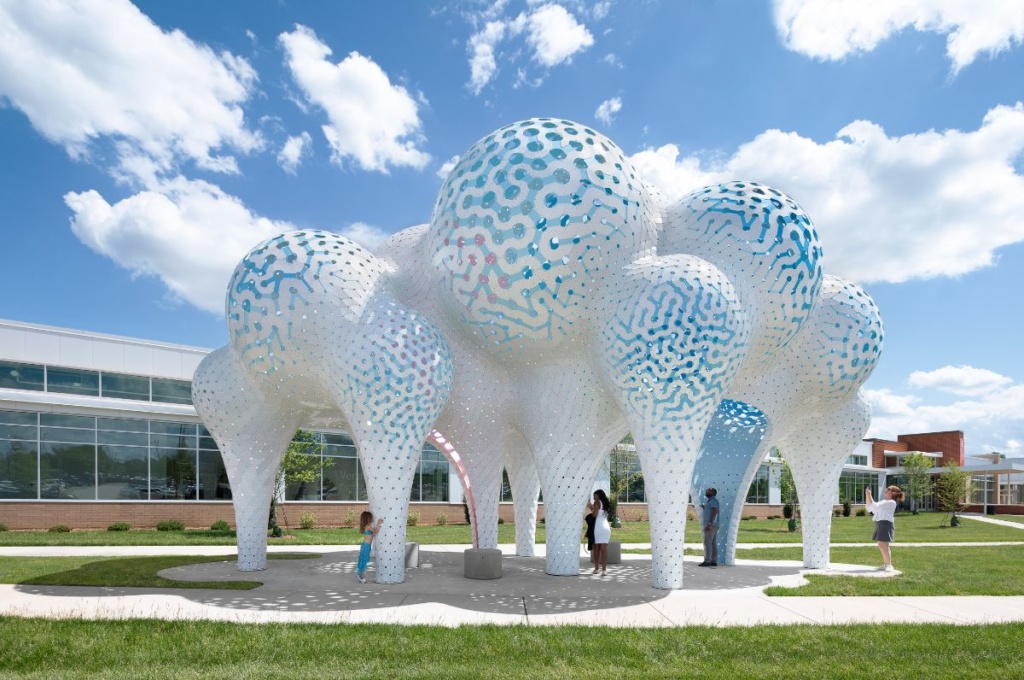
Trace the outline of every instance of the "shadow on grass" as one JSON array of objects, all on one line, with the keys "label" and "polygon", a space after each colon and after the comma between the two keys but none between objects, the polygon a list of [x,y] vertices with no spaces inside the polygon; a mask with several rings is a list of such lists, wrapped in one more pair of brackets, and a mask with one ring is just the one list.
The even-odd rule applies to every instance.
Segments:
[{"label": "shadow on grass", "polygon": [[[262,585],[261,581],[182,581],[163,578],[158,575],[160,571],[174,567],[211,562],[222,562],[236,558],[236,556],[154,556],[105,559],[100,559],[83,564],[73,569],[52,572],[20,580],[17,585],[48,586],[79,586],[102,587],[159,588],[251,590]],[[270,559],[308,559],[321,557],[315,554],[279,554],[268,555]]]}]

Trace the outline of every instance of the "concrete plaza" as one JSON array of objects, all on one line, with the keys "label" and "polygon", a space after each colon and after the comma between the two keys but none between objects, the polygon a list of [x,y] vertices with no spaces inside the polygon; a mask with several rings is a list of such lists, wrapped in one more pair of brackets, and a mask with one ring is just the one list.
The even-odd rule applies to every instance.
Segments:
[{"label": "concrete plaza", "polygon": [[[762,591],[768,585],[797,586],[804,582],[803,573],[853,575],[868,578],[887,578],[899,572],[881,573],[865,566],[833,565],[829,570],[804,570],[799,562],[739,560],[734,567],[698,568],[699,556],[685,559],[685,590],[663,591],[651,588],[651,556],[624,554],[620,565],[610,565],[607,577],[591,575],[587,558],[581,554],[581,573],[576,578],[544,574],[543,546],[538,546],[538,557],[513,557],[513,546],[503,546],[503,578],[486,581],[465,579],[462,574],[463,545],[455,546],[421,546],[419,567],[408,569],[406,582],[398,585],[376,585],[371,580],[363,586],[354,579],[357,546],[295,546],[272,548],[272,552],[316,554],[310,559],[271,560],[265,572],[238,572],[232,559],[167,569],[160,575],[175,580],[255,580],[263,584],[252,590],[115,588],[58,586],[0,585],[0,615],[96,619],[150,618],[225,621],[251,623],[278,622],[419,624],[453,626],[466,624],[573,625],[633,627],[712,626],[746,626],[766,624],[924,623],[929,622],[969,624],[1024,621],[1024,597],[768,597]],[[169,554],[233,556],[234,547],[172,547],[2,548],[0,555],[84,555],[129,556]]]}]

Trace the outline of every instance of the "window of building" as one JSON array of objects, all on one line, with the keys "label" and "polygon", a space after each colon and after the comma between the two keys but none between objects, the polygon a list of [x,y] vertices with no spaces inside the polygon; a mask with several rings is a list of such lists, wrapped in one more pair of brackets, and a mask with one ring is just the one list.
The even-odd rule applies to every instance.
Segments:
[{"label": "window of building", "polygon": [[840,476],[838,492],[838,498],[839,502],[847,500],[854,504],[862,504],[866,502],[864,490],[867,486],[877,491],[878,479],[877,473],[844,470]]},{"label": "window of building", "polygon": [[769,465],[766,463],[761,463],[749,488],[746,499],[746,503],[754,503],[767,504],[769,501]]},{"label": "window of building", "polygon": [[161,378],[152,378],[152,401],[156,402],[182,404],[192,404],[191,393],[191,382],[187,381]]},{"label": "window of building", "polygon": [[72,416],[42,413],[39,417],[40,422],[39,435],[40,444],[39,467],[40,480],[39,499],[96,500],[96,443],[95,416]]},{"label": "window of building", "polygon": [[0,388],[39,391],[43,391],[45,387],[45,374],[43,365],[8,362],[0,362]]},{"label": "window of building", "polygon": [[38,442],[37,413],[0,411],[0,499],[14,499],[33,498],[37,497],[38,472],[38,457],[37,450]]},{"label": "window of building", "polygon": [[[109,418],[53,413],[0,411],[0,499],[95,500],[212,500],[231,501],[232,494],[225,467],[216,443],[206,428],[195,423],[127,418]],[[323,450],[318,454],[335,461],[316,481],[286,488],[286,500],[367,501],[365,481],[353,440],[345,434],[315,432]],[[440,451],[429,445],[425,447],[414,481],[414,501],[447,502],[449,492],[448,462]]]},{"label": "window of building", "polygon": [[133,400],[192,405],[190,381],[122,374],[114,372],[83,370],[4,361],[0,363],[0,388],[29,390]]},{"label": "window of building", "polygon": [[102,372],[101,377],[101,396],[109,398],[127,399],[145,401],[150,401],[150,379],[147,377],[127,375],[107,372]]},{"label": "window of building", "polygon": [[859,455],[853,454],[848,457],[847,463],[851,465],[868,466],[868,457],[865,455]]},{"label": "window of building", "polygon": [[95,371],[47,367],[46,372],[46,383],[47,391],[51,392],[91,396],[99,396],[99,372]]}]

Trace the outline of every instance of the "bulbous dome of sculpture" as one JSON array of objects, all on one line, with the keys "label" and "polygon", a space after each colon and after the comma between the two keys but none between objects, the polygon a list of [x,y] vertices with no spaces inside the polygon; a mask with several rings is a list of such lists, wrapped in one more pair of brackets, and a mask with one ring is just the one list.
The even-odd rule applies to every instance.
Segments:
[{"label": "bulbous dome of sculpture", "polygon": [[563,120],[538,118],[517,122],[487,135],[464,154],[443,185],[433,211],[429,236],[432,266],[439,275],[450,309],[474,327],[477,339],[500,354],[554,348],[569,338],[577,338],[609,271],[619,269],[654,244],[653,210],[645,187],[629,160],[613,142],[586,126]]}]

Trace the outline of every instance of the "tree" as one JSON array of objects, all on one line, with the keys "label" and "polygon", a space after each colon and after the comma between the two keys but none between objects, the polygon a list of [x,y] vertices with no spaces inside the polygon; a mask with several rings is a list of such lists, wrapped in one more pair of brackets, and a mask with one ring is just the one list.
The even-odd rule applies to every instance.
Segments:
[{"label": "tree", "polygon": [[918,505],[929,491],[930,492],[933,484],[930,472],[932,465],[932,461],[920,452],[913,452],[904,458],[902,463],[905,486],[904,490],[912,502],[914,515],[918,514]]},{"label": "tree", "polygon": [[626,498],[629,487],[637,481],[638,477],[642,477],[642,472],[634,472],[633,469],[638,458],[631,433],[628,433],[612,451],[608,461],[609,483],[609,499],[610,503],[609,522],[615,527],[620,526],[620,520],[617,514],[617,505],[620,499]]},{"label": "tree", "polygon": [[956,514],[962,507],[964,501],[971,492],[972,483],[970,474],[961,470],[958,464],[954,461],[948,461],[943,467],[943,471],[938,477],[935,487],[938,504],[940,509],[948,513],[952,513],[951,525],[959,527],[959,519]]},{"label": "tree", "polygon": [[[297,484],[301,486],[318,481],[323,469],[333,466],[333,459],[322,457],[323,446],[312,432],[299,429],[285,452],[275,477],[274,490],[271,500],[269,527],[275,536],[281,536],[281,530],[277,521],[277,496],[290,485]],[[282,507],[282,516],[287,527],[288,522]]]},{"label": "tree", "polygon": [[793,516],[789,518],[788,527],[790,531],[796,531],[797,527],[798,507],[799,502],[795,480],[791,470],[787,463],[783,459],[780,478],[780,492],[783,503],[792,508]]}]

